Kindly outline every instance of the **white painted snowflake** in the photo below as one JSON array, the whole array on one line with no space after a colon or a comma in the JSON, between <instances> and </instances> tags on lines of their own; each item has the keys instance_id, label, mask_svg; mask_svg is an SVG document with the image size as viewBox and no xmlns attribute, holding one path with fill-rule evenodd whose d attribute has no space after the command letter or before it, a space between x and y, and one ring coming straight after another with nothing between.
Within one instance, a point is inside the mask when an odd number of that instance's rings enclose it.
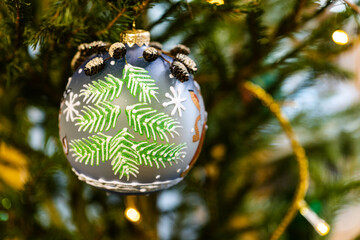
<instances>
[{"instance_id":1,"label":"white painted snowflake","mask_svg":"<svg viewBox=\"0 0 360 240\"><path fill-rule=\"evenodd\" d=\"M69 102L67 99L65 102L66 107L68 107L63 111L64 115L66 112L66 121L68 122L70 118L73 123L75 117L79 114L79 110L78 112L75 107L80 105L80 101L76 101L76 100L78 96L77 94L73 94L73 92L70 92L69 97Z\"/></svg>"},{"instance_id":2,"label":"white painted snowflake","mask_svg":"<svg viewBox=\"0 0 360 240\"><path fill-rule=\"evenodd\" d=\"M175 88L171 86L170 89L171 93L172 91L173 96L172 96L168 93L165 94L165 97L169 98L171 100L168 102L164 102L162 105L165 107L174 104L174 107L171 113L171 116L174 116L177 110L180 117L182 117L182 110L184 111L187 109L180 103L186 100L186 98L181 98L181 88L178 88L176 93Z\"/></svg>"}]
</instances>

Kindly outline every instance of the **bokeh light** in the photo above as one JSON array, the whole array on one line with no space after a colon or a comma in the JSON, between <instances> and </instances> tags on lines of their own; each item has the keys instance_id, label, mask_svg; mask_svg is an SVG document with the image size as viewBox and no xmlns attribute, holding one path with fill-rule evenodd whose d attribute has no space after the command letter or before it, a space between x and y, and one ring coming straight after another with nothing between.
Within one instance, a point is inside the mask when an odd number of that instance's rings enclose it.
<instances>
[{"instance_id":1,"label":"bokeh light","mask_svg":"<svg viewBox=\"0 0 360 240\"><path fill-rule=\"evenodd\" d=\"M348 43L349 42L349 38L346 32L342 30L337 30L332 34L332 38L335 43L340 45L344 45Z\"/></svg>"},{"instance_id":2,"label":"bokeh light","mask_svg":"<svg viewBox=\"0 0 360 240\"><path fill-rule=\"evenodd\" d=\"M126 208L125 213L126 218L130 221L133 222L138 222L140 219L140 213L136 210L138 209L133 208L129 207L131 208Z\"/></svg>"}]
</instances>

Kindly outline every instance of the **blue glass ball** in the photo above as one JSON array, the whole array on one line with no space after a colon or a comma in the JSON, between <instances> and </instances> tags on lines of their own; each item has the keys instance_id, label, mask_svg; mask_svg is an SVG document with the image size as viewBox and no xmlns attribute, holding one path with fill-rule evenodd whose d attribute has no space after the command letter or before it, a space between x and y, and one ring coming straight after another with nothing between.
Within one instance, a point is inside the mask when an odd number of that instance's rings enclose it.
<instances>
[{"instance_id":1,"label":"blue glass ball","mask_svg":"<svg viewBox=\"0 0 360 240\"><path fill-rule=\"evenodd\" d=\"M126 45L126 56L120 59L111 58L108 53L94 55L84 62L74 73L67 84L61 104L59 116L59 133L65 154L74 172L79 179L93 186L107 190L127 194L148 193L167 188L181 181L195 162L200 152L205 133L207 116L199 86L193 79L191 74L189 81L181 82L171 75L169 69L172 58L163 54L154 61L148 62L142 56L147 46L132 46ZM96 57L102 57L105 61L102 70L91 76L86 75L84 71L85 65Z\"/></svg>"}]
</instances>

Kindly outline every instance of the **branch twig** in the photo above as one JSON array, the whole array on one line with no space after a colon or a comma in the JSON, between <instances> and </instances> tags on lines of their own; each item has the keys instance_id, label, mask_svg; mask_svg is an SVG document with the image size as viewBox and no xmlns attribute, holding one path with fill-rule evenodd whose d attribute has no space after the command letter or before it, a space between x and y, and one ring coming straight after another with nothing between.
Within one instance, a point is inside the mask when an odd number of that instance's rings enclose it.
<instances>
[{"instance_id":1,"label":"branch twig","mask_svg":"<svg viewBox=\"0 0 360 240\"><path fill-rule=\"evenodd\" d=\"M96 35L100 35L110 30L111 28L121 16L125 13L126 9L127 8L123 8L112 21L108 24L106 28L102 30L97 32Z\"/></svg>"},{"instance_id":2,"label":"branch twig","mask_svg":"<svg viewBox=\"0 0 360 240\"><path fill-rule=\"evenodd\" d=\"M21 33L20 32L20 8L19 4L21 3L17 3L16 6L16 18L15 22L16 26L16 39L15 46L17 50L20 44Z\"/></svg>"},{"instance_id":3,"label":"branch twig","mask_svg":"<svg viewBox=\"0 0 360 240\"><path fill-rule=\"evenodd\" d=\"M360 10L359 6L355 5L357 4L352 3L347 0L341 0L345 3L356 12L359 14L360 14Z\"/></svg>"},{"instance_id":4,"label":"branch twig","mask_svg":"<svg viewBox=\"0 0 360 240\"><path fill-rule=\"evenodd\" d=\"M147 0L143 2L138 8L134 8L134 9L136 13L136 17L144 11L148 5L150 0Z\"/></svg>"}]
</instances>

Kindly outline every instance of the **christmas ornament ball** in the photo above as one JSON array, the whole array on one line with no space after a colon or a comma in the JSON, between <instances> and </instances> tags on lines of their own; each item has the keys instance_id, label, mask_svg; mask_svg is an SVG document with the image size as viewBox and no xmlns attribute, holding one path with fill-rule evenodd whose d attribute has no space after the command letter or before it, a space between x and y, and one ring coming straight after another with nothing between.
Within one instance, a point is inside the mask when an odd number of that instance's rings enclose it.
<instances>
[{"instance_id":1,"label":"christmas ornament ball","mask_svg":"<svg viewBox=\"0 0 360 240\"><path fill-rule=\"evenodd\" d=\"M101 51L92 45L92 49L79 50L73 62L73 68L77 68L68 82L61 104L59 115L59 133L65 155L79 179L93 186L107 190L127 194L149 193L170 187L181 181L194 164L200 152L205 135L207 115L204 105L199 86L190 73L186 72L188 68L194 69L193 62L188 66L169 53L160 49L156 53L154 48L149 49L150 33L142 30L130 30L121 35L122 44L116 43L103 49L105 44L101 44ZM174 61L181 67L181 71L175 71L170 68ZM79 58L87 58L81 65ZM184 72L190 77L183 78Z\"/></svg>"}]
</instances>

